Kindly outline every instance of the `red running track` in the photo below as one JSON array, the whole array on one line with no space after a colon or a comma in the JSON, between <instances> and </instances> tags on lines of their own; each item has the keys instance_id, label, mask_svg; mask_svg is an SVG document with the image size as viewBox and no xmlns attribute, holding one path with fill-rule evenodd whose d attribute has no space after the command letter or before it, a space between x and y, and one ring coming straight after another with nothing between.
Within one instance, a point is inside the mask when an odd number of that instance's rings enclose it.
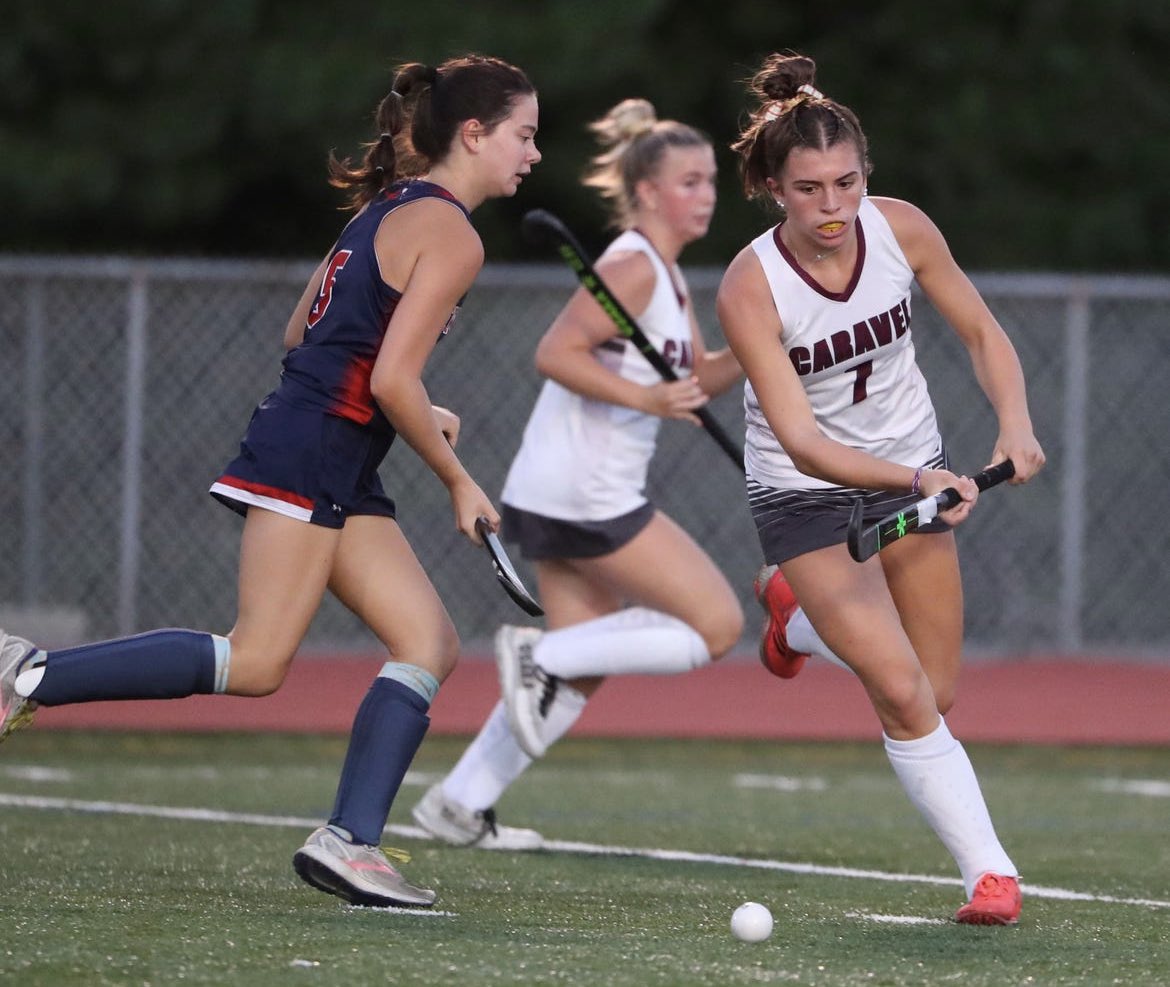
<instances>
[{"instance_id":1,"label":"red running track","mask_svg":"<svg viewBox=\"0 0 1170 987\"><path fill-rule=\"evenodd\" d=\"M577 736L803 739L877 739L878 722L857 679L844 671L814 661L794 680L782 681L767 674L754 659L734 658L688 674L669 677L628 676L605 683L571 732ZM1109 657L1093 660L1030 657L1011 661L972 661L961 674L956 705L947 718L951 730L963 740L999 743L1170 745L1170 662L1131 662ZM217 696L165 701L107 702L39 710L35 729L88 729L210 731L226 730L346 733L365 690L382 665L382 658L327 658L303 656L296 661L283 687L273 696L257 699ZM432 733L469 734L476 732L498 698L495 664L488 658L465 657L441 690L431 710Z\"/></svg>"}]
</instances>

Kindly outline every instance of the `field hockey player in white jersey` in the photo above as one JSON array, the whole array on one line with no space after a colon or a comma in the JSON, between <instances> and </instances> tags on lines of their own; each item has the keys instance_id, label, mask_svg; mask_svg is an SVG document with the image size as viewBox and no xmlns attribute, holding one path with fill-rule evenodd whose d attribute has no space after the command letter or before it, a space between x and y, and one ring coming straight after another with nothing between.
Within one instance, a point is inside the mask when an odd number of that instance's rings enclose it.
<instances>
[{"instance_id":1,"label":"field hockey player in white jersey","mask_svg":"<svg viewBox=\"0 0 1170 987\"><path fill-rule=\"evenodd\" d=\"M780 206L782 220L743 249L727 269L716 302L724 332L745 373L746 461L750 505L767 565L756 585L769 615L760 656L777 675L795 675L807 652L834 653L861 678L881 723L887 755L908 796L956 859L969 899L954 918L972 924L1015 924L1021 909L1018 870L999 842L969 759L942 719L952 702L961 658L963 616L959 566L952 526L967 518L977 499L975 483L950 471L926 384L916 364L910 329L911 284L914 280L968 349L978 381L996 413L999 431L989 462L1014 461L1016 484L1029 480L1045 462L1029 418L1021 365L1007 336L952 257L942 234L925 214L905 200L867 197L868 145L854 112L815 89L815 62L798 54L773 54L749 83L759 102L737 142L746 194ZM921 534L902 539L863 564L854 563L846 549L847 522L854 497L864 496L867 523L946 487L956 487L963 499Z\"/></svg>"},{"instance_id":2,"label":"field hockey player in white jersey","mask_svg":"<svg viewBox=\"0 0 1170 987\"><path fill-rule=\"evenodd\" d=\"M548 630L504 625L495 637L503 697L452 772L428 791L413 813L417 823L446 842L500 848L539 847L539 833L494 825L493 805L509 785L571 727L605 676L627 674L680 674L725 655L740 638L743 616L734 591L704 550L677 524L647 501L643 487L662 418L699 423L694 411L737 381L742 373L728 349L707 353L677 260L685 246L706 234L716 202L714 151L707 137L679 121L658 120L648 101L631 98L591 125L603 149L585 180L610 203L614 226L621 231L598 261L597 272L656 347L678 371L680 380L665 383L640 353L617 335L613 322L588 292L578 289L548 330L536 350L536 368L547 377L502 490L504 536L534 563Z\"/></svg>"}]
</instances>

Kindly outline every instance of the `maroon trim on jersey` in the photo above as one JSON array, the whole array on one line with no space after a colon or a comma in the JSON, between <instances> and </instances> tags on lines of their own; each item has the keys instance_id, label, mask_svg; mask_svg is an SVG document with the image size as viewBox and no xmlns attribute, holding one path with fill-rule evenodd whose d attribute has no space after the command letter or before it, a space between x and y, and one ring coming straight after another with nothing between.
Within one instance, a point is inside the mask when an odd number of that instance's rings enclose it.
<instances>
[{"instance_id":1,"label":"maroon trim on jersey","mask_svg":"<svg viewBox=\"0 0 1170 987\"><path fill-rule=\"evenodd\" d=\"M773 240L781 255L789 265L808 286L822 296L832 301L845 302L849 300L860 280L866 254L866 244L860 216L856 216L855 221L857 252L854 268L849 281L844 290L840 292L832 292L826 289L805 269L800 265L795 256L783 242L780 233L782 222L773 229Z\"/></svg>"},{"instance_id":2,"label":"maroon trim on jersey","mask_svg":"<svg viewBox=\"0 0 1170 987\"><path fill-rule=\"evenodd\" d=\"M667 272L678 303L681 309L685 309L687 300L686 295L679 286L674 277L673 266L665 260L654 244L646 234L635 226L632 231L637 233L644 238L659 259L663 264Z\"/></svg>"}]
</instances>

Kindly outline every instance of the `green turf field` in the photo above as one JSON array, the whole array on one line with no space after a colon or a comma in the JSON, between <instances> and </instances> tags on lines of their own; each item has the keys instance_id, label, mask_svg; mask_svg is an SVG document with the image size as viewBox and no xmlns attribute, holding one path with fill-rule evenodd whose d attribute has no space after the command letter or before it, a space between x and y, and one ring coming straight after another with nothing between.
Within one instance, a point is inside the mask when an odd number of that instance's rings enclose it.
<instances>
[{"instance_id":1,"label":"green turf field","mask_svg":"<svg viewBox=\"0 0 1170 987\"><path fill-rule=\"evenodd\" d=\"M541 828L555 849L528 855L445 848L401 832L422 789L455 761L464 740L428 738L394 810L386 842L412 852L409 876L440 891L432 913L350 908L299 883L289 866L292 852L330 807L344 740L303 736L86 734L32 730L13 737L0 751L0 879L3 883L0 982L6 985L202 984L359 985L642 985L735 984L867 985L1170 984L1170 749L970 748L1003 840L1025 874L1025 915L1015 929L962 928L946 921L963 898L952 863L902 795L878 745L569 740L531 769L498 806L503 820ZM773 936L763 944L739 944L727 930L731 911L746 899L766 903L777 918Z\"/></svg>"}]
</instances>

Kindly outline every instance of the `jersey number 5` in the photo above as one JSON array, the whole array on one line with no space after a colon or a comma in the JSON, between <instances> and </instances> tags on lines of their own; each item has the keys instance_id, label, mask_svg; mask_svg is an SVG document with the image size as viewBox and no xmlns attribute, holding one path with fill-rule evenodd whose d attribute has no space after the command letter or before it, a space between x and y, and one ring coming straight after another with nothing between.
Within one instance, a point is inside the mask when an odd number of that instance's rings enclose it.
<instances>
[{"instance_id":1,"label":"jersey number 5","mask_svg":"<svg viewBox=\"0 0 1170 987\"><path fill-rule=\"evenodd\" d=\"M352 250L340 250L332 257L326 270L318 296L306 320L307 327L312 328L324 315L330 303L334 285L337 275L345 265L352 253Z\"/></svg>"}]
</instances>

